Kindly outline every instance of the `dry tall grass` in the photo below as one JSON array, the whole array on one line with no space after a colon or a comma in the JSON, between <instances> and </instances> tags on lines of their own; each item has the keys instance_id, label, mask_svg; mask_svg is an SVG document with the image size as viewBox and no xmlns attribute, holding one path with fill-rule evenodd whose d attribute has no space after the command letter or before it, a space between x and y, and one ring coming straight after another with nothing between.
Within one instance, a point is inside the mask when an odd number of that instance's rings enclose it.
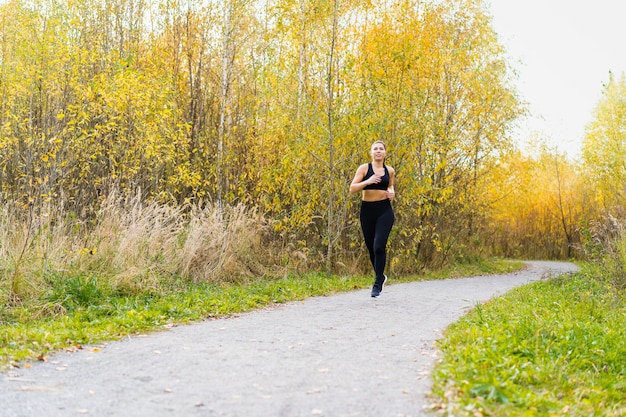
<instances>
[{"instance_id":1,"label":"dry tall grass","mask_svg":"<svg viewBox=\"0 0 626 417\"><path fill-rule=\"evenodd\" d=\"M168 285L168 280L182 280L215 282L238 281L263 274L272 261L262 244L262 236L266 228L264 219L253 210L240 205L220 207L214 204L181 206L142 202L141 194L126 198L113 193L102 204L96 218L89 222L79 220L51 206L37 212L31 207L23 209L7 203L0 211L0 295L5 302L14 303L40 296L53 281L70 276L91 276L115 289L133 293L156 290L162 285Z\"/></svg>"},{"instance_id":2,"label":"dry tall grass","mask_svg":"<svg viewBox=\"0 0 626 417\"><path fill-rule=\"evenodd\" d=\"M590 230L587 230L584 248L586 257L594 262L601 270L600 275L619 293L623 294L626 289L626 225L624 213L621 212L619 216L614 216L607 213L602 220L592 223Z\"/></svg>"}]
</instances>

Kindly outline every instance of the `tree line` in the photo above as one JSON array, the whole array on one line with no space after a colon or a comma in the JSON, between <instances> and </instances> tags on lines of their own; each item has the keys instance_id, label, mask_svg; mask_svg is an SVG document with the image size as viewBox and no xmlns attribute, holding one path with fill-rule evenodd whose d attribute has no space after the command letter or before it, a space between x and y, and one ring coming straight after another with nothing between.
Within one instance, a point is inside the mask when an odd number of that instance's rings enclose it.
<instances>
[{"instance_id":1,"label":"tree line","mask_svg":"<svg viewBox=\"0 0 626 417\"><path fill-rule=\"evenodd\" d=\"M397 170L396 224L390 249L391 268L398 273L411 272L467 256L494 254L505 256L568 257L579 240L581 222L598 216L597 206L584 204L594 185L581 186L582 170L598 164L573 164L563 156L543 150L538 158L523 156L510 139L511 128L525 110L512 85L514 76L491 24L489 12L481 0L424 1L300 0L162 0L155 2L140 0L11 0L0 6L0 197L32 214L41 215L50 204L61 208L64 214L88 222L111 192L140 196L145 202L179 206L207 202L221 206L243 205L259 211L269 220L268 238L305 254L308 264L335 269L346 263L363 262L357 216L358 200L346 192L356 166L367 160L370 143L381 138L389 148L388 163ZM623 196L623 185L611 188L617 201Z\"/></svg>"}]
</instances>

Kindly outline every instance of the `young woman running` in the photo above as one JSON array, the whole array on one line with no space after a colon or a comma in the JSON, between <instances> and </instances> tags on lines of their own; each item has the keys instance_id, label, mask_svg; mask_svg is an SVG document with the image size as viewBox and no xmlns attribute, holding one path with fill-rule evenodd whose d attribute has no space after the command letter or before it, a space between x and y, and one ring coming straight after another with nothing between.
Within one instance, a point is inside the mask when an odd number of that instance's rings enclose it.
<instances>
[{"instance_id":1,"label":"young woman running","mask_svg":"<svg viewBox=\"0 0 626 417\"><path fill-rule=\"evenodd\" d=\"M395 180L395 170L391 167L385 165L386 151L386 145L381 141L376 141L371 145L370 154L372 159L370 163L360 165L357 170L350 186L350 193L362 192L362 198L360 210L360 221L365 243L369 252L370 260L375 272L375 279L371 293L371 297L378 297L382 291L387 277L384 273L386 262L386 246L395 218L391 203L395 196L394 186Z\"/></svg>"}]
</instances>

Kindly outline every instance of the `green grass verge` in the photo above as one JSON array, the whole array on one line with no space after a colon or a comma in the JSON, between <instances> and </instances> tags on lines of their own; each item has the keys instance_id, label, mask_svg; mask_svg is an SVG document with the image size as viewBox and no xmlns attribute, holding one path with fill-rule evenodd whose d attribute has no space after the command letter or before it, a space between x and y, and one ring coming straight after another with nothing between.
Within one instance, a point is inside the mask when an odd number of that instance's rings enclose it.
<instances>
[{"instance_id":1,"label":"green grass verge","mask_svg":"<svg viewBox=\"0 0 626 417\"><path fill-rule=\"evenodd\" d=\"M133 334L157 330L168 325L219 317L235 314L275 304L369 287L372 278L329 276L322 274L308 274L277 279L258 279L243 285L231 285L186 284L168 289L160 288L158 293L131 295L120 294L100 283L96 277L56 277L52 289L37 303L9 308L5 306L0 307L0 369L5 370L13 366L20 366L29 361L44 360L50 352L66 349L72 350L82 346L118 339ZM461 264L443 271L398 279L394 278L392 282L402 282L512 271L521 267L521 263L497 260Z\"/></svg>"},{"instance_id":2,"label":"green grass verge","mask_svg":"<svg viewBox=\"0 0 626 417\"><path fill-rule=\"evenodd\" d=\"M448 328L439 345L442 351L442 359L434 371L433 408L440 416L626 416L626 295L618 293L600 277L593 276L590 268L584 269L581 273L530 284L516 289L483 305L478 305L470 313Z\"/></svg>"}]
</instances>

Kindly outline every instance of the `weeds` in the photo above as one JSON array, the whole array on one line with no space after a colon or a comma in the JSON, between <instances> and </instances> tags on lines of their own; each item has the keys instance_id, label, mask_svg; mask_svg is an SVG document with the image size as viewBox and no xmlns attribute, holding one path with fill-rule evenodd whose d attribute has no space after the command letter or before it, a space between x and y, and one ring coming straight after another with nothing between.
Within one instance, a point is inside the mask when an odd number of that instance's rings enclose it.
<instances>
[{"instance_id":1,"label":"weeds","mask_svg":"<svg viewBox=\"0 0 626 417\"><path fill-rule=\"evenodd\" d=\"M17 206L5 205L0 220L0 293L3 303L16 306L18 301L28 304L50 296L59 286L76 284L87 277L97 277L98 282L114 291L128 294L159 293L181 280L192 282L243 282L251 277L263 275L273 260L269 258L261 243L265 225L263 218L242 206L218 208L211 204L180 207L154 203L142 203L140 194L130 199L113 194L102 203L96 218L87 224L50 207L38 216L34 217L31 209L26 217ZM64 300L56 300L61 306ZM86 288L83 281L80 288Z\"/></svg>"},{"instance_id":2,"label":"weeds","mask_svg":"<svg viewBox=\"0 0 626 417\"><path fill-rule=\"evenodd\" d=\"M603 221L595 223L592 228L585 229L583 233L584 241L583 246L586 257L592 261L598 271L597 276L603 277L616 292L623 293L626 291L626 224L622 221L608 214Z\"/></svg>"},{"instance_id":3,"label":"weeds","mask_svg":"<svg viewBox=\"0 0 626 417\"><path fill-rule=\"evenodd\" d=\"M29 247L33 240L33 235L35 227L34 223L33 206L26 206L27 218L22 224L21 230L12 227L15 223L19 224L19 222L15 222L15 217L10 214L5 205L2 217L3 221L2 226L3 232L3 238L14 241L15 245L12 251L3 251L4 258L9 260L6 270L10 277L9 281L8 304L12 306L20 304L22 300L21 296L24 278L22 272L22 266L25 261L25 255Z\"/></svg>"}]
</instances>

